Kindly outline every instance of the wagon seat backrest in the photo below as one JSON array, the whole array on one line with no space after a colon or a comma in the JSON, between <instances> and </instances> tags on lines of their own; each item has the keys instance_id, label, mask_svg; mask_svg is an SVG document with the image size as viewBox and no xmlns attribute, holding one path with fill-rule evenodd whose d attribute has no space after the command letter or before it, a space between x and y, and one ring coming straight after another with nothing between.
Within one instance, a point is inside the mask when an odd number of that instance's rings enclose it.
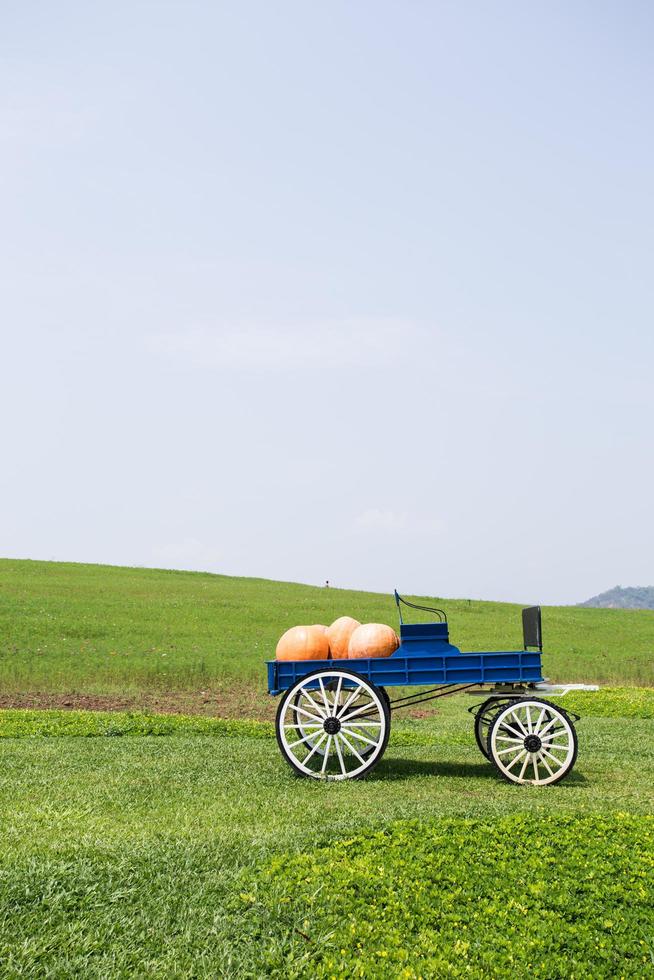
<instances>
[{"instance_id":1,"label":"wagon seat backrest","mask_svg":"<svg viewBox=\"0 0 654 980\"><path fill-rule=\"evenodd\" d=\"M542 637L541 606L533 606L522 609L522 616L524 648L526 651L531 647L536 647L542 654Z\"/></svg>"}]
</instances>

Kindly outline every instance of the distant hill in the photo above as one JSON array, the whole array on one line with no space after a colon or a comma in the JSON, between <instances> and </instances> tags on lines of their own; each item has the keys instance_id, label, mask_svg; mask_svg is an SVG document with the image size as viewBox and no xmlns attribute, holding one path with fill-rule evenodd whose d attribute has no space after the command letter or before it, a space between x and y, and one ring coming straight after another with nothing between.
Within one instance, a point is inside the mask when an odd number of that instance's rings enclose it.
<instances>
[{"instance_id":1,"label":"distant hill","mask_svg":"<svg viewBox=\"0 0 654 980\"><path fill-rule=\"evenodd\" d=\"M654 586L630 587L623 588L619 585L609 590L578 604L582 607L628 609L654 609Z\"/></svg>"}]
</instances>

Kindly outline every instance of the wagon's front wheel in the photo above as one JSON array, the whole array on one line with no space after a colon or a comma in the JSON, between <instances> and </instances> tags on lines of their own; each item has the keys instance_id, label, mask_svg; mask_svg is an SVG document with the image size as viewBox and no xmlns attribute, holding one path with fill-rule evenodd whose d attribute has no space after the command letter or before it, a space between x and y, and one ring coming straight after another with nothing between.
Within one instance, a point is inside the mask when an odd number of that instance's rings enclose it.
<instances>
[{"instance_id":1,"label":"wagon's front wheel","mask_svg":"<svg viewBox=\"0 0 654 980\"><path fill-rule=\"evenodd\" d=\"M310 778L336 780L360 778L370 772L382 756L387 744L390 728L390 713L381 689L354 672L342 669L320 669L305 676L283 695L277 712L276 725L277 742L285 759L297 773Z\"/></svg>"},{"instance_id":2,"label":"wagon's front wheel","mask_svg":"<svg viewBox=\"0 0 654 980\"><path fill-rule=\"evenodd\" d=\"M559 781L570 772L576 760L578 744L574 724L564 710L544 700L535 698L519 700L503 708L492 721L488 735L488 756L504 777L512 783L539 785L550 785Z\"/></svg>"}]
</instances>

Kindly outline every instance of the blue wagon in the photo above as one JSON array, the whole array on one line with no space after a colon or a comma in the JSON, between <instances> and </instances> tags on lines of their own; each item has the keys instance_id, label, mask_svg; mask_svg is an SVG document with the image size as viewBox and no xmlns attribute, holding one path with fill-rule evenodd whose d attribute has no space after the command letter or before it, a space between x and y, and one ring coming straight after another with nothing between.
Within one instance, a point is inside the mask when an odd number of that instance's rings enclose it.
<instances>
[{"instance_id":1,"label":"blue wagon","mask_svg":"<svg viewBox=\"0 0 654 980\"><path fill-rule=\"evenodd\" d=\"M400 646L391 656L356 660L268 661L268 693L282 696L276 716L276 734L281 753L296 773L309 778L338 780L367 776L382 757L389 739L392 711L463 691L483 695L484 700L469 709L475 716L475 736L479 750L512 783L546 785L558 782L572 770L577 754L576 715L542 698L542 694L558 690L564 693L575 685L554 689L541 677L542 636L540 606L529 607L522 612L524 650L465 653L450 643L447 617L444 610L413 604L395 592L400 621ZM404 622L403 607L431 613L433 622ZM417 687L421 690L391 699L388 688Z\"/></svg>"}]
</instances>

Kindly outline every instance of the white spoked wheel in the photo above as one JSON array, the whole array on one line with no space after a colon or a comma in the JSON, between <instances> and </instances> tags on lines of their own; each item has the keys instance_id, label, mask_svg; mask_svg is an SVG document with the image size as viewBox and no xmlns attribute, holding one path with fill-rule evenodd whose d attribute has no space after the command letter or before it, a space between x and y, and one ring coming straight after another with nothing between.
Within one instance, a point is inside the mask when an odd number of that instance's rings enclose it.
<instances>
[{"instance_id":1,"label":"white spoked wheel","mask_svg":"<svg viewBox=\"0 0 654 980\"><path fill-rule=\"evenodd\" d=\"M556 783L571 771L577 756L577 738L573 723L563 710L546 701L534 698L516 701L502 709L492 722L488 735L488 754L502 775L511 782L520 784L549 785Z\"/></svg>"},{"instance_id":2,"label":"white spoked wheel","mask_svg":"<svg viewBox=\"0 0 654 980\"><path fill-rule=\"evenodd\" d=\"M283 695L277 712L276 727L277 740L283 756L298 774L315 779L336 780L359 778L370 772L382 756L386 746L390 729L390 712L382 692L373 684L354 672L342 669L321 669L307 675Z\"/></svg>"}]
</instances>

